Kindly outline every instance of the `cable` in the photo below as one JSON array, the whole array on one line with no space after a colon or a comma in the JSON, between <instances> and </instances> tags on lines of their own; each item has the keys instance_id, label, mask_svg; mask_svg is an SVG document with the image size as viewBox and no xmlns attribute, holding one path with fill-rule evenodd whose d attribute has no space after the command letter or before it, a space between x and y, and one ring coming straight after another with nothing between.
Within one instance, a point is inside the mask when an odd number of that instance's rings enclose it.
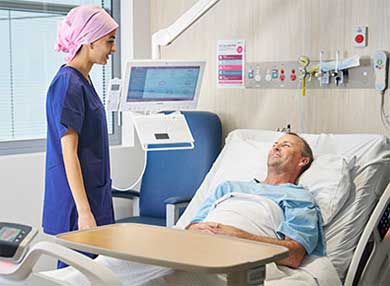
<instances>
[{"instance_id":1,"label":"cable","mask_svg":"<svg viewBox=\"0 0 390 286\"><path fill-rule=\"evenodd\" d=\"M145 151L144 166L142 171L140 175L136 181L129 187L125 188L120 188L113 185L112 186L113 189L120 191L128 191L133 189L141 180L143 176L146 169L147 161L147 151Z\"/></svg>"},{"instance_id":2,"label":"cable","mask_svg":"<svg viewBox=\"0 0 390 286\"><path fill-rule=\"evenodd\" d=\"M306 131L305 124L306 126L305 113L305 97L301 96L300 95L298 99L298 103L299 121L299 133L305 133Z\"/></svg>"},{"instance_id":3,"label":"cable","mask_svg":"<svg viewBox=\"0 0 390 286\"><path fill-rule=\"evenodd\" d=\"M381 104L380 111L381 119L382 123L386 129L390 130L390 115L386 114L385 107L385 93L383 90L381 93Z\"/></svg>"}]
</instances>

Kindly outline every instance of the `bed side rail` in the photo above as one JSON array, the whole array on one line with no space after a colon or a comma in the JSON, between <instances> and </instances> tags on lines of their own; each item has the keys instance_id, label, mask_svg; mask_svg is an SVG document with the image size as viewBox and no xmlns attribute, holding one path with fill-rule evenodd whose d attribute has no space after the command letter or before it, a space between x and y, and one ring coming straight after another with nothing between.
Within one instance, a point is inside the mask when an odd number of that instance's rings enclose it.
<instances>
[{"instance_id":1,"label":"bed side rail","mask_svg":"<svg viewBox=\"0 0 390 286\"><path fill-rule=\"evenodd\" d=\"M348 270L344 285L347 286L358 285L362 286L367 285L373 285L382 286L389 285L390 277L390 233L389 229L390 221L390 184L389 184L377 204L363 232L353 256L350 266ZM370 252L367 252L368 247L372 249Z\"/></svg>"}]
</instances>

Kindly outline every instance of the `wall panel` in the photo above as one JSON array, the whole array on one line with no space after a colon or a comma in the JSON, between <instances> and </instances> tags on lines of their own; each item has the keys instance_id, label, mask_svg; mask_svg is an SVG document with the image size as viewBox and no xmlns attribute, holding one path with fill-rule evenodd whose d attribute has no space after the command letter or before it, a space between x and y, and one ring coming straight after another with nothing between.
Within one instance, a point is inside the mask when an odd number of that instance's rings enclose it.
<instances>
[{"instance_id":1,"label":"wall panel","mask_svg":"<svg viewBox=\"0 0 390 286\"><path fill-rule=\"evenodd\" d=\"M219 39L245 39L247 43L247 61L288 61L295 60L301 55L307 55L313 60L318 60L321 48L325 51L325 59L334 59L336 50L340 50L343 57L348 57L356 54L369 55L376 49L390 50L390 19L388 15L390 10L390 0L253 0L221 0L213 9L175 41L171 46L162 48L162 58L171 59L202 59L208 61L200 97L200 109L213 111L219 114L223 122L224 134L236 128L254 128L275 129L291 123L294 131L346 133L383 133L390 136L390 132L385 130L380 120L380 95L373 90L308 90L305 98L300 97L300 90L261 90L239 89L216 89L216 44ZM193 0L177 0L173 1L151 0L151 28L153 32L166 27L197 1ZM352 28L358 25L368 25L368 47L360 49L352 47ZM386 109L390 113L390 96L386 94Z\"/></svg>"}]
</instances>

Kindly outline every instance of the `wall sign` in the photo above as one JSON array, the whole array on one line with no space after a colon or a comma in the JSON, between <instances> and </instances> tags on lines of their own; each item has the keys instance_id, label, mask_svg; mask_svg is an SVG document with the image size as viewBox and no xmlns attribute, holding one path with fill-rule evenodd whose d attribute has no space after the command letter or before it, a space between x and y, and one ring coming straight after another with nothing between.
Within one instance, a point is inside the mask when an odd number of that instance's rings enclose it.
<instances>
[{"instance_id":1,"label":"wall sign","mask_svg":"<svg viewBox=\"0 0 390 286\"><path fill-rule=\"evenodd\" d=\"M221 88L227 87L232 88L244 88L244 82L245 44L245 40L219 40L217 46L217 86Z\"/></svg>"}]
</instances>

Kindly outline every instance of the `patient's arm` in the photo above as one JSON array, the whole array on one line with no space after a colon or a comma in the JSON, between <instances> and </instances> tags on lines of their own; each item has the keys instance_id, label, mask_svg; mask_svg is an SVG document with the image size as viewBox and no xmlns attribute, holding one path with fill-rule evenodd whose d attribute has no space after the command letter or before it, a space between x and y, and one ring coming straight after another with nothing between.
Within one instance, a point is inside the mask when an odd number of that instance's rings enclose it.
<instances>
[{"instance_id":1,"label":"patient's arm","mask_svg":"<svg viewBox=\"0 0 390 286\"><path fill-rule=\"evenodd\" d=\"M234 227L226 225L221 224L217 224L217 228L214 228L215 232L213 233L224 235L245 239L269 243L283 246L289 249L289 256L286 258L278 261L277 264L288 266L294 268L298 268L303 260L306 254L306 252L303 246L294 240L287 237L283 240L276 239L272 238L255 235Z\"/></svg>"}]
</instances>

